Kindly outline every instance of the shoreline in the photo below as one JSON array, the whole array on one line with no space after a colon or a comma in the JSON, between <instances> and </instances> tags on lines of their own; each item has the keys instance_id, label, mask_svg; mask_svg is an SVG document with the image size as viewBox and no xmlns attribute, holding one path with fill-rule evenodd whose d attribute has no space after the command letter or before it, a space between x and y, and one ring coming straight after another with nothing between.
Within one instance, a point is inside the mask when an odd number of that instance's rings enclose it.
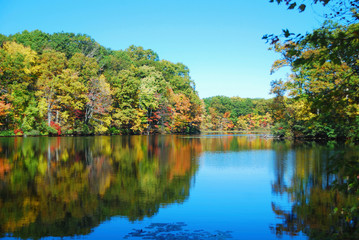
<instances>
[{"instance_id":1,"label":"shoreline","mask_svg":"<svg viewBox=\"0 0 359 240\"><path fill-rule=\"evenodd\" d=\"M327 142L333 141L338 142L347 142L357 144L359 144L357 141L350 139L321 138L307 137L298 137L294 138L288 137L279 137L275 136L269 131L263 131L260 130L256 131L202 131L198 133L188 134L183 133L183 134L174 133L162 134L164 133L141 134L73 134L53 135L49 134L45 135L26 135L26 134L6 136L0 136L0 138L14 138L18 137L22 138L41 137L85 137L108 136L162 136L175 135L179 136L183 135L187 136L206 135L221 135L219 134L228 135L234 134L253 135L262 135L263 138L269 139L280 140L304 141Z\"/></svg>"}]
</instances>

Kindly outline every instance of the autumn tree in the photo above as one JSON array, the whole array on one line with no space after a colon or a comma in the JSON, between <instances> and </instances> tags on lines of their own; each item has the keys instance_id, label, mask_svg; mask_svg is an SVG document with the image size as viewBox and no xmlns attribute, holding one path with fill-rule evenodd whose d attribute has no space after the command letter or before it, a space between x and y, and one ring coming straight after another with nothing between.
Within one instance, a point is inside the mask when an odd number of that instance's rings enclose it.
<instances>
[{"instance_id":1,"label":"autumn tree","mask_svg":"<svg viewBox=\"0 0 359 240\"><path fill-rule=\"evenodd\" d=\"M53 50L46 50L41 56L39 60L39 71L40 75L37 82L37 89L36 95L39 99L39 108L41 116L47 116L47 122L49 126L53 120L53 110L59 110L59 104L57 92L59 89L55 88L61 84L55 81L59 80L58 76L61 75L65 68L67 63L65 56L65 54L57 52Z\"/></svg>"},{"instance_id":2,"label":"autumn tree","mask_svg":"<svg viewBox=\"0 0 359 240\"><path fill-rule=\"evenodd\" d=\"M131 130L135 132L143 130L142 122L145 121L144 112L138 108L139 104L139 100L138 93L139 89L140 81L135 75L133 71L126 70L122 70L115 76L113 76L111 81L112 83L113 107L112 112L113 126L118 129L124 129Z\"/></svg>"},{"instance_id":3,"label":"autumn tree","mask_svg":"<svg viewBox=\"0 0 359 240\"><path fill-rule=\"evenodd\" d=\"M347 26L340 26L330 23L326 23L322 28L314 31L301 41L297 43L293 42L275 43L275 50L281 53L282 58L274 63L274 70L283 66L291 66L293 73L287 81L283 82L277 82L273 84L272 91L276 96L276 102L281 101L283 108L278 108L277 113L282 112L281 122L287 125L280 128L286 128L294 135L299 135L311 137L320 137L341 138L350 137L357 138L357 130L356 126L358 121L358 64L356 58L358 53L357 48L357 38L355 34L358 30L358 24L354 24ZM286 92L291 99L289 104L284 103L285 96L283 92ZM288 117L296 120L288 127ZM282 90L277 91L278 87Z\"/></svg>"},{"instance_id":4,"label":"autumn tree","mask_svg":"<svg viewBox=\"0 0 359 240\"><path fill-rule=\"evenodd\" d=\"M111 94L110 84L107 83L105 78L102 74L99 78L91 78L88 84L88 91L87 95L88 101L85 106L85 116L84 123L89 124L95 127L95 132L102 133L106 131L111 122L111 118L109 115L111 108L112 101Z\"/></svg>"},{"instance_id":5,"label":"autumn tree","mask_svg":"<svg viewBox=\"0 0 359 240\"><path fill-rule=\"evenodd\" d=\"M13 108L5 120L5 124L9 124L15 127L21 127L24 117L24 113L28 104L33 98L33 93L36 76L38 71L37 60L38 57L35 51L31 50L30 48L14 42L5 42L0 50L0 77L1 81L0 86L0 95L5 104L11 104Z\"/></svg>"}]
</instances>

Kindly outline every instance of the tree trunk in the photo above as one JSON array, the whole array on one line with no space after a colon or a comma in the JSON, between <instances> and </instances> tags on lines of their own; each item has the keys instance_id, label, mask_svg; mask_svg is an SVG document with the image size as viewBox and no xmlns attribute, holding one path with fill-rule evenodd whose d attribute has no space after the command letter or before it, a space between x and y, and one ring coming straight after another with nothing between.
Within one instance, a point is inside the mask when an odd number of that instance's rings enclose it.
<instances>
[{"instance_id":1,"label":"tree trunk","mask_svg":"<svg viewBox=\"0 0 359 240\"><path fill-rule=\"evenodd\" d=\"M60 111L56 110L56 122L58 125L59 121L59 112Z\"/></svg>"},{"instance_id":2,"label":"tree trunk","mask_svg":"<svg viewBox=\"0 0 359 240\"><path fill-rule=\"evenodd\" d=\"M89 121L92 117L93 113L93 108L94 110L93 106L89 105L86 106L85 114L85 118L84 123L87 125Z\"/></svg>"},{"instance_id":3,"label":"tree trunk","mask_svg":"<svg viewBox=\"0 0 359 240\"><path fill-rule=\"evenodd\" d=\"M51 109L51 104L48 104L48 110L47 108L48 116L48 124L50 127L51 123L52 114Z\"/></svg>"}]
</instances>

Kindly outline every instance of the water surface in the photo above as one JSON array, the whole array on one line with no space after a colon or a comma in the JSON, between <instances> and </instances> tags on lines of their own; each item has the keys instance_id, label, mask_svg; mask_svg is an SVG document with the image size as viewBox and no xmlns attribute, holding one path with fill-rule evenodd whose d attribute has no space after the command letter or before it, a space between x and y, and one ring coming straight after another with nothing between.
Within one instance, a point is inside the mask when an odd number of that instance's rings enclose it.
<instances>
[{"instance_id":1,"label":"water surface","mask_svg":"<svg viewBox=\"0 0 359 240\"><path fill-rule=\"evenodd\" d=\"M96 239L100 238L129 239L275 239L320 239L346 236L356 240L357 218L353 217L346 223L336 212L337 205L343 209L357 203L355 197L331 190L332 183L341 178L331 170L334 157L340 153L343 158L357 155L358 149L334 143L305 143L275 140L253 135L201 135L197 136L127 136L4 138L0 138L0 236L6 238L67 238ZM344 213L342 218L351 217Z\"/></svg>"}]
</instances>

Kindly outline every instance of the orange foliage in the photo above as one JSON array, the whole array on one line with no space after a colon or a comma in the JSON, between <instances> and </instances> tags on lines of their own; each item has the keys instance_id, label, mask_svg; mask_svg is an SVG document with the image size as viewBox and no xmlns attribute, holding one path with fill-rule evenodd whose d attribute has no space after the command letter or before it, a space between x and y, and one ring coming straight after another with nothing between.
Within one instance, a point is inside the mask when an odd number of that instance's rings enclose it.
<instances>
[{"instance_id":1,"label":"orange foliage","mask_svg":"<svg viewBox=\"0 0 359 240\"><path fill-rule=\"evenodd\" d=\"M202 145L199 139L194 139L190 143L186 141L187 142L183 142L183 139L179 139L177 137L174 141L174 143L176 147L172 147L171 150L169 158L170 166L169 178L171 181L174 177L179 176L184 176L189 173L192 167L193 155L199 155L202 151Z\"/></svg>"},{"instance_id":2,"label":"orange foliage","mask_svg":"<svg viewBox=\"0 0 359 240\"><path fill-rule=\"evenodd\" d=\"M4 99L4 95L3 97L0 97L0 117L5 116L7 116L8 112L8 111L11 107L12 105L8 103L7 105L3 99ZM1 121L0 124L1 125L2 125Z\"/></svg>"},{"instance_id":3,"label":"orange foliage","mask_svg":"<svg viewBox=\"0 0 359 240\"><path fill-rule=\"evenodd\" d=\"M0 178L3 178L5 174L6 173L10 172L11 168L10 164L7 163L6 159L0 158Z\"/></svg>"}]
</instances>

